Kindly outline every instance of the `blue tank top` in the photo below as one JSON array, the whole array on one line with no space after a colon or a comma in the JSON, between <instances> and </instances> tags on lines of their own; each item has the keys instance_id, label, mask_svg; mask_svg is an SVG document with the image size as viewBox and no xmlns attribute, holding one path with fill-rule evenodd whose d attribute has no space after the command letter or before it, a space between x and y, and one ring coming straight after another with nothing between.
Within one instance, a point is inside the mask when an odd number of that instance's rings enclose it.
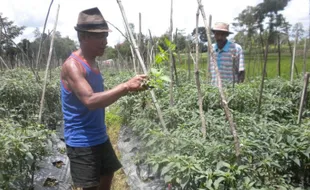
<instances>
[{"instance_id":1,"label":"blue tank top","mask_svg":"<svg viewBox=\"0 0 310 190\"><path fill-rule=\"evenodd\" d=\"M73 92L65 88L61 80L61 93L62 109L64 121L64 136L66 144L72 147L88 147L93 146L104 143L108 138L106 131L105 118L105 110L104 108L92 110L89 110L77 97ZM95 93L104 91L103 80L100 72L96 72L91 69L89 65L76 55L72 53L70 57L74 59L81 64L84 68L86 75L86 79L92 88Z\"/></svg>"}]
</instances>

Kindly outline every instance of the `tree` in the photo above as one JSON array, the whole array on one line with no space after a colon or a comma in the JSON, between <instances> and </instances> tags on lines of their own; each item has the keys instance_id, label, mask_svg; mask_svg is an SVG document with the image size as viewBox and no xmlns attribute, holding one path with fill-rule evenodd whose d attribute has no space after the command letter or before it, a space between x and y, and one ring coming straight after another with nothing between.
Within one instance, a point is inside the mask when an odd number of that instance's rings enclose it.
<instances>
[{"instance_id":1,"label":"tree","mask_svg":"<svg viewBox=\"0 0 310 190\"><path fill-rule=\"evenodd\" d=\"M181 52L185 50L186 48L186 36L184 35L184 31L180 30L177 30L177 31L173 38L174 40L175 45L176 43L176 49L179 53L181 50Z\"/></svg>"},{"instance_id":2,"label":"tree","mask_svg":"<svg viewBox=\"0 0 310 190\"><path fill-rule=\"evenodd\" d=\"M0 15L0 26L1 31L0 46L0 56L2 56L7 59L9 63L10 63L12 68L15 67L14 57L17 55L18 51L14 44L14 39L22 34L25 28L24 26L20 26L14 25L14 22L9 20L7 17L3 17L1 12Z\"/></svg>"},{"instance_id":3,"label":"tree","mask_svg":"<svg viewBox=\"0 0 310 190\"><path fill-rule=\"evenodd\" d=\"M205 27L201 26L203 27L198 27L198 36L200 41L203 42L207 42L208 40L206 35L206 31ZM191 34L193 36L197 35L196 34L196 29L195 27Z\"/></svg>"}]
</instances>

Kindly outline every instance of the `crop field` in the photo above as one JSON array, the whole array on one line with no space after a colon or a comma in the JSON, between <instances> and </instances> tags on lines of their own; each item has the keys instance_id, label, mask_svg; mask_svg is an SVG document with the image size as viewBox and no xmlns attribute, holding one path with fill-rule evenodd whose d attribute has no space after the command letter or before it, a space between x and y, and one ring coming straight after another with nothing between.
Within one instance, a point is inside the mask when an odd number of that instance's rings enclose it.
<instances>
[{"instance_id":1,"label":"crop field","mask_svg":"<svg viewBox=\"0 0 310 190\"><path fill-rule=\"evenodd\" d=\"M261 112L257 113L257 101L259 93L259 81L255 80L226 89L229 105L237 125L241 146L241 152L240 159L236 159L233 147L233 139L230 133L228 124L221 106L218 90L208 85L202 85L203 99L203 109L207 123L207 138L203 138L200 129L201 125L198 110L196 88L193 81L186 80L187 71L180 69L179 76L184 79L174 88L175 100L174 106L169 106L169 93L168 86L155 90L159 102L164 113L164 119L168 129L166 133L160 126L155 108L148 92L144 92L123 97L116 106L118 111L113 111L122 119L122 123L131 127L143 140L144 147L136 159L137 162L144 162L150 165L155 172L175 188L194 189L291 189L299 187L309 187L310 120L308 108L304 113L304 118L301 125L296 124L297 117L302 88L302 80L296 79L293 83L281 78L270 79L266 81ZM59 95L59 69L53 71L53 77L48 85L44 123L48 128L36 124L38 106L39 104L40 86L29 71L20 69L1 73L0 93L1 117L0 159L1 179L0 187L6 189L14 185L26 186L31 184L31 175L33 171L33 163L48 154L45 148L49 146L49 138L61 118ZM107 89L126 79L133 73L119 73L116 77L108 71L104 71L104 75ZM310 107L309 100L306 107Z\"/></svg>"},{"instance_id":2,"label":"crop field","mask_svg":"<svg viewBox=\"0 0 310 190\"><path fill-rule=\"evenodd\" d=\"M245 53L246 73L246 78L247 80L255 78L262 75L263 64L263 60L262 56L254 57L254 55L251 56L247 53ZM268 56L268 62L266 70L267 70L267 76L268 78L272 78L277 77L277 69L278 55L274 53L269 53ZM288 54L282 54L281 57L281 77L286 79L290 79L291 60L291 56ZM200 62L199 66L203 76L205 76L205 72L207 67L207 53L204 53L200 55ZM303 64L303 60L302 56L296 56L295 61L296 66L298 73L299 77L302 72ZM187 55L182 55L180 56L181 60L179 66L178 64L179 68L180 68L184 70L188 70L188 66L187 64L188 62ZM189 68L193 71L194 68L192 59L189 60L191 67ZM307 63L309 63L310 61L310 57L307 58ZM310 70L309 66L306 70L306 71L310 72ZM296 71L294 68L294 75L296 78Z\"/></svg>"}]
</instances>

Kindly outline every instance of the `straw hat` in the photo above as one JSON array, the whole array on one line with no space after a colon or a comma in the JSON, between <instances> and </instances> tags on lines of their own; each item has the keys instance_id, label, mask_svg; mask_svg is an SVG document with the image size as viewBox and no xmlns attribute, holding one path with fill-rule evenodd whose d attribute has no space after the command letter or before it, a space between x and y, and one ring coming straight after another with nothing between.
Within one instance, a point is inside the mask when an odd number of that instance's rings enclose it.
<instances>
[{"instance_id":1,"label":"straw hat","mask_svg":"<svg viewBox=\"0 0 310 190\"><path fill-rule=\"evenodd\" d=\"M83 11L79 13L77 24L75 27L74 27L76 31L99 33L106 32L111 32L106 21L105 20L100 11L97 7L89 9Z\"/></svg>"},{"instance_id":2,"label":"straw hat","mask_svg":"<svg viewBox=\"0 0 310 190\"><path fill-rule=\"evenodd\" d=\"M229 24L222 22L219 22L215 23L212 29L211 28L212 32L216 31L220 31L230 33L228 34L233 34L233 33L229 31Z\"/></svg>"}]
</instances>

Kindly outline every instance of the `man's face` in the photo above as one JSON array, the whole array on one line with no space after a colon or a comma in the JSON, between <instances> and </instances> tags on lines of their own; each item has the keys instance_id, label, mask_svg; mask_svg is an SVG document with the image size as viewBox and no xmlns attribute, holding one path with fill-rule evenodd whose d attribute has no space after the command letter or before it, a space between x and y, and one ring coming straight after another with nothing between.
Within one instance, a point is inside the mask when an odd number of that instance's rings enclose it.
<instances>
[{"instance_id":1,"label":"man's face","mask_svg":"<svg viewBox=\"0 0 310 190\"><path fill-rule=\"evenodd\" d=\"M108 45L107 38L109 33L107 32L104 32L100 33L88 33L84 40L85 44L87 44L87 48L96 56L102 56L106 47L107 43Z\"/></svg>"},{"instance_id":2,"label":"man's face","mask_svg":"<svg viewBox=\"0 0 310 190\"><path fill-rule=\"evenodd\" d=\"M228 34L227 32L219 31L214 31L214 36L218 46L222 48L224 46L227 39Z\"/></svg>"}]
</instances>

